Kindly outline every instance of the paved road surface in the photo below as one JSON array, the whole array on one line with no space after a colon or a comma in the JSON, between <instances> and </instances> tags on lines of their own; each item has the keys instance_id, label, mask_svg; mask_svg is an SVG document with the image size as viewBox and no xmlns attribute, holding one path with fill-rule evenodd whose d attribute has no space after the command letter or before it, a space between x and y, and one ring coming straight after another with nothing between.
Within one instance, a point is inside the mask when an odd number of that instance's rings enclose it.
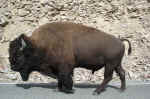
<instances>
[{"instance_id":1,"label":"paved road surface","mask_svg":"<svg viewBox=\"0 0 150 99\"><path fill-rule=\"evenodd\" d=\"M125 92L120 92L118 88L119 88L120 84L121 83L111 84L107 87L106 91L105 91L99 95L92 95L93 90L97 87L97 85L93 85L85 84L75 85L74 89L76 90L74 94L65 94L60 92L56 92L56 83L46 84L0 84L0 99L150 99L150 83L129 83L128 81L127 85L128 84L127 88Z\"/></svg>"}]
</instances>

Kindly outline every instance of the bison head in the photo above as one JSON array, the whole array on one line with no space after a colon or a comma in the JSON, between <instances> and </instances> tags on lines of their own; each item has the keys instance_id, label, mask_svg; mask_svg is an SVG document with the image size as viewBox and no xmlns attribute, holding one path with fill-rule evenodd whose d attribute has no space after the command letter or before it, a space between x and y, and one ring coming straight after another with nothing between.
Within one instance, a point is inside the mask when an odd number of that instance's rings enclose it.
<instances>
[{"instance_id":1,"label":"bison head","mask_svg":"<svg viewBox=\"0 0 150 99\"><path fill-rule=\"evenodd\" d=\"M21 35L17 38L14 40L10 42L9 49L9 59L10 65L12 70L15 71L19 72L21 76L23 81L27 81L29 77L29 74L32 72L33 68L32 63L34 62L33 58L34 60L33 55L34 50L32 46L32 45L24 34Z\"/></svg>"}]
</instances>

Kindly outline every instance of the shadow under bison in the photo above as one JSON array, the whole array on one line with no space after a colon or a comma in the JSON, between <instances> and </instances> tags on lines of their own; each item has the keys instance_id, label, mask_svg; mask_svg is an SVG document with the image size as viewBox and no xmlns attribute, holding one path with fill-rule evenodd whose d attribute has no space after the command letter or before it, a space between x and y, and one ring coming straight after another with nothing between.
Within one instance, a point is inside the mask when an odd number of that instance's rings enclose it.
<instances>
[{"instance_id":1,"label":"shadow under bison","mask_svg":"<svg viewBox=\"0 0 150 99\"><path fill-rule=\"evenodd\" d=\"M35 87L45 88L48 89L46 88L51 89L55 92L56 90L57 92L57 83L56 82L53 82L49 83L37 83L39 84L34 83L22 84L16 84L17 87L20 87L25 89L29 89ZM81 83L79 84L73 84L75 85L72 87L76 88L85 88L83 89L92 88L96 88L100 85L96 84L91 84L85 83ZM116 86L112 85L107 85L106 88L108 87L119 90L120 89ZM104 89L103 91L105 91Z\"/></svg>"}]
</instances>

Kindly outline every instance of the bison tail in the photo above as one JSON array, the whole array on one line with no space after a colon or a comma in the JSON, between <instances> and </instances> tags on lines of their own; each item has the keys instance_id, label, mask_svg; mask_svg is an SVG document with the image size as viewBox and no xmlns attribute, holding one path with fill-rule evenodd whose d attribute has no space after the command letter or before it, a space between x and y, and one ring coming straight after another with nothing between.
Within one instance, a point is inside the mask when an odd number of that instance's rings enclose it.
<instances>
[{"instance_id":1,"label":"bison tail","mask_svg":"<svg viewBox=\"0 0 150 99\"><path fill-rule=\"evenodd\" d=\"M126 39L121 38L120 40L123 41L127 41L129 45L128 54L129 56L131 54L132 50L130 41Z\"/></svg>"}]
</instances>

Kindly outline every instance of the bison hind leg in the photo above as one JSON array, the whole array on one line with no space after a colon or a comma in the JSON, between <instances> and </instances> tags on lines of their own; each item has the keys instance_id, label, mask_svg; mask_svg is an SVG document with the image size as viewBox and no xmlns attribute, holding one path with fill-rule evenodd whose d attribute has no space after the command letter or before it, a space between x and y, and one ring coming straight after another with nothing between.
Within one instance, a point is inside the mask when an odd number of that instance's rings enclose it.
<instances>
[{"instance_id":1,"label":"bison hind leg","mask_svg":"<svg viewBox=\"0 0 150 99\"><path fill-rule=\"evenodd\" d=\"M104 75L104 79L100 86L95 90L93 94L95 95L99 94L103 91L104 91L107 84L112 80L114 68L113 64L109 63L107 63L105 67Z\"/></svg>"},{"instance_id":2,"label":"bison hind leg","mask_svg":"<svg viewBox=\"0 0 150 99\"><path fill-rule=\"evenodd\" d=\"M121 91L124 91L126 88L125 73L125 70L122 68L121 63L119 66L115 68L116 73L119 75L121 82Z\"/></svg>"}]
</instances>

